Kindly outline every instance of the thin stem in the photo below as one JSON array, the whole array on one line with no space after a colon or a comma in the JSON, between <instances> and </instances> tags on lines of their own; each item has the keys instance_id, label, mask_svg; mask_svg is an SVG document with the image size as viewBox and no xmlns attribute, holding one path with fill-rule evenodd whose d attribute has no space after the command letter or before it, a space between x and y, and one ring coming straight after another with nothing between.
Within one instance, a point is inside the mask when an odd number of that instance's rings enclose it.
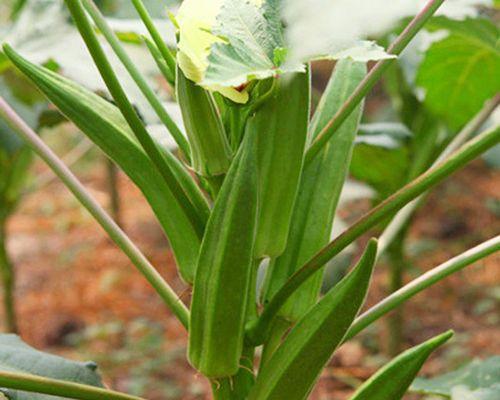
<instances>
[{"instance_id":1,"label":"thin stem","mask_svg":"<svg viewBox=\"0 0 500 400\"><path fill-rule=\"evenodd\" d=\"M7 249L6 232L7 218L0 218L0 272L2 281L3 297L6 330L11 333L18 333L17 320L15 310L15 296L14 292L15 284L15 273L14 266L10 258Z\"/></svg>"},{"instance_id":2,"label":"thin stem","mask_svg":"<svg viewBox=\"0 0 500 400\"><path fill-rule=\"evenodd\" d=\"M42 377L23 373L0 371L0 386L5 388L57 396L74 399L85 400L144 400L142 398L102 388L71 382Z\"/></svg>"},{"instance_id":3,"label":"thin stem","mask_svg":"<svg viewBox=\"0 0 500 400\"><path fill-rule=\"evenodd\" d=\"M81 0L65 0L67 6L84 41L105 83L117 105L137 139L160 173L169 187L187 216L200 235L203 233L205 224L198 216L189 198L178 181L157 145L146 129L129 100L101 46L95 32L86 15Z\"/></svg>"},{"instance_id":4,"label":"thin stem","mask_svg":"<svg viewBox=\"0 0 500 400\"><path fill-rule=\"evenodd\" d=\"M90 141L85 138L60 159L69 167L73 166L80 161L94 148L94 144ZM23 193L26 195L38 191L49 185L53 183L57 178L50 169L44 173L39 175L35 182Z\"/></svg>"},{"instance_id":5,"label":"thin stem","mask_svg":"<svg viewBox=\"0 0 500 400\"><path fill-rule=\"evenodd\" d=\"M401 189L362 217L347 230L326 246L293 275L289 278L285 285L277 292L259 318L250 324L247 332L248 340L255 344L261 344L266 339L272 322L275 316L287 300L308 278L360 236L411 201L437 184L464 165L500 142L500 125L483 133L466 144L443 162L428 171Z\"/></svg>"},{"instance_id":6,"label":"thin stem","mask_svg":"<svg viewBox=\"0 0 500 400\"><path fill-rule=\"evenodd\" d=\"M355 336L369 325L417 294L447 277L452 274L490 255L500 251L500 235L499 235L451 259L422 275L383 300L373 307L368 310L356 319L348 332L344 341L348 340Z\"/></svg>"},{"instance_id":7,"label":"thin stem","mask_svg":"<svg viewBox=\"0 0 500 400\"><path fill-rule=\"evenodd\" d=\"M113 161L106 157L105 162L106 170L109 201L109 209L111 213L112 219L116 222L118 226L123 227L121 216L121 206L120 195L118 187L118 176L119 170L117 166Z\"/></svg>"},{"instance_id":8,"label":"thin stem","mask_svg":"<svg viewBox=\"0 0 500 400\"><path fill-rule=\"evenodd\" d=\"M175 85L175 77L172 73L162 56L154 42L146 36L142 36L142 40L146 45L158 68L162 74L165 79L174 87Z\"/></svg>"},{"instance_id":9,"label":"thin stem","mask_svg":"<svg viewBox=\"0 0 500 400\"><path fill-rule=\"evenodd\" d=\"M407 230L402 230L398 235L391 245L388 250L390 280L389 278L388 296L398 290L403 286L404 272L406 265L406 261L404 251L405 240ZM398 308L388 317L388 327L387 352L389 356L394 357L401 352L403 341L403 335L404 317L402 308Z\"/></svg>"},{"instance_id":10,"label":"thin stem","mask_svg":"<svg viewBox=\"0 0 500 400\"><path fill-rule=\"evenodd\" d=\"M482 110L457 134L432 165L435 166L444 160L448 156L466 142L488 119L496 109L500 103L500 95L497 95L491 100L487 102ZM400 210L384 230L379 239L379 251L377 257L380 257L414 213L424 197L420 196Z\"/></svg>"},{"instance_id":11,"label":"thin stem","mask_svg":"<svg viewBox=\"0 0 500 400\"><path fill-rule=\"evenodd\" d=\"M362 100L373 88L385 72L392 64L396 60L392 59L378 61L358 86L350 97L321 131L308 149L305 159L306 164L310 163L319 152L343 123L350 115ZM396 56L402 53L402 52L430 18L433 16L445 0L430 0L422 10L409 24L388 49L388 53Z\"/></svg>"},{"instance_id":12,"label":"thin stem","mask_svg":"<svg viewBox=\"0 0 500 400\"><path fill-rule=\"evenodd\" d=\"M176 63L175 59L170 50L161 36L154 23L151 17L146 8L141 0L131 0L135 8L146 27L157 47L171 71L173 76L175 77L176 69Z\"/></svg>"},{"instance_id":13,"label":"thin stem","mask_svg":"<svg viewBox=\"0 0 500 400\"><path fill-rule=\"evenodd\" d=\"M181 300L136 246L88 192L82 184L68 168L6 102L0 95L0 115L20 137L24 139L34 152L40 156L103 228L114 242L118 245L142 274L150 283L184 326L188 328L189 312Z\"/></svg>"},{"instance_id":14,"label":"thin stem","mask_svg":"<svg viewBox=\"0 0 500 400\"><path fill-rule=\"evenodd\" d=\"M189 161L190 155L189 145L186 139L177 125L170 116L155 93L129 56L121 44L118 38L106 21L95 4L92 0L82 0L86 10L90 15L92 19L124 66L143 94L155 112L162 123L166 126L182 152Z\"/></svg>"}]
</instances>

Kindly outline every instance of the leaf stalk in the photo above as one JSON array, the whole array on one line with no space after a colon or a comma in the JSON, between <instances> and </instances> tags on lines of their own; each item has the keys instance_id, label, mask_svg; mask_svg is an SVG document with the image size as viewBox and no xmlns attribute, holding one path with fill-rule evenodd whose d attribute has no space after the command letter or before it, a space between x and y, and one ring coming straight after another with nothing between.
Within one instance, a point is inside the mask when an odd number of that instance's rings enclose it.
<instances>
[{"instance_id":1,"label":"leaf stalk","mask_svg":"<svg viewBox=\"0 0 500 400\"><path fill-rule=\"evenodd\" d=\"M277 292L259 318L249 323L247 330L247 340L254 344L261 344L267 337L274 318L289 297L313 274L355 240L389 216L443 180L451 174L475 158L500 142L500 125L483 133L463 146L444 161L408 184L362 217L347 230L331 242L320 251L288 279L287 283Z\"/></svg>"},{"instance_id":2,"label":"leaf stalk","mask_svg":"<svg viewBox=\"0 0 500 400\"><path fill-rule=\"evenodd\" d=\"M69 169L7 103L0 95L0 115L12 128L54 172L103 228L114 242L115 242L153 287L183 325L187 328L189 319L189 311L174 291L131 240L89 193L77 178Z\"/></svg>"},{"instance_id":3,"label":"leaf stalk","mask_svg":"<svg viewBox=\"0 0 500 400\"><path fill-rule=\"evenodd\" d=\"M395 60L393 59L386 59L377 62L345 103L325 126L318 135L307 151L305 158L305 165L309 164L326 144L362 100L372 89ZM430 0L424 8L413 19L388 49L388 54L399 56L402 52L425 24L435 13L444 2L446 0Z\"/></svg>"}]
</instances>

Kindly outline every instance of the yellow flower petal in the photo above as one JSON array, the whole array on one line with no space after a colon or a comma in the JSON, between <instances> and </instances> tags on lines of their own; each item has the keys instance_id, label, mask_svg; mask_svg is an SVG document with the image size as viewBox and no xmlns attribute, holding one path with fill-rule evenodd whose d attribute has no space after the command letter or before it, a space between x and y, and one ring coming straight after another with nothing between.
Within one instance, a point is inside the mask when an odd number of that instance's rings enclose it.
<instances>
[{"instance_id":1,"label":"yellow flower petal","mask_svg":"<svg viewBox=\"0 0 500 400\"><path fill-rule=\"evenodd\" d=\"M179 28L179 37L177 58L180 67L187 78L199 84L203 79L208 66L208 58L212 44L224 41L211 33L223 4L225 0L184 0L180 8L176 17L176 21ZM205 89L218 92L237 103L243 104L248 101L249 96L246 91L239 91L232 87L212 86ZM250 0L258 6L262 5L265 0Z\"/></svg>"}]
</instances>

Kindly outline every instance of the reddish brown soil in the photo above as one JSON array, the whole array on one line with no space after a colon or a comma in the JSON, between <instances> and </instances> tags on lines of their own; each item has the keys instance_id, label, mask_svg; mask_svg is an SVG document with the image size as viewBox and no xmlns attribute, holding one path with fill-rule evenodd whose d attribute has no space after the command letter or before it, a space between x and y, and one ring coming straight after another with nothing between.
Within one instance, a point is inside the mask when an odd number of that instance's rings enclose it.
<instances>
[{"instance_id":1,"label":"reddish brown soil","mask_svg":"<svg viewBox=\"0 0 500 400\"><path fill-rule=\"evenodd\" d=\"M15 262L18 276L16 292L21 334L25 341L38 348L76 358L85 357L89 354L100 355L111 354L123 345L123 337L108 341L96 339L85 351L67 345L67 335L90 326L115 321L131 322L142 316L159 324L164 332L164 351L174 356L154 373L157 380L171 382L180 399L209 399L207 384L191 370L182 357L186 341L186 334L146 282L86 212L82 211L76 202L61 184L55 183L41 191L27 197L9 226L10 238L9 246ZM454 343L442 350L427 363L423 373L435 373L469 358L500 354L498 310L498 302L491 305L490 293L500 282L500 255L496 254L468 268L413 299L405 308L405 338L409 346L452 327L459 334ZM432 194L427 204L419 213L411 232L411 248L429 246L411 259L407 280L478 243L500 232L500 219L492 210L491 204L500 202L500 172L489 170L479 160L456 175ZM374 329L342 347L325 373L313 395L313 399L345 399L354 385L367 378L383 360L379 349L384 347L386 332L382 321ZM122 196L124 228L179 293L189 294L186 287L178 278L164 237L138 190L121 175L120 188ZM129 375L137 361L105 366L102 372L108 385L120 390L126 390ZM84 182L98 199L105 203L104 165L83 174ZM377 271L367 304L373 304L385 294L386 268L382 265ZM152 388L145 396L149 399L166 399L165 395ZM356 213L366 208L367 204L357 204ZM477 312L481 304L486 304L484 312Z\"/></svg>"}]
</instances>

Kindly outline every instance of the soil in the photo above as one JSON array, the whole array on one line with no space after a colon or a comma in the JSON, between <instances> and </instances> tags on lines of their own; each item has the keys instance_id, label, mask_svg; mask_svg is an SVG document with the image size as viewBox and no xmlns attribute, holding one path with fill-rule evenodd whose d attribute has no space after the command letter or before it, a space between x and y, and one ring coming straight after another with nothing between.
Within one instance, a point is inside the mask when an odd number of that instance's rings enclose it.
<instances>
[{"instance_id":1,"label":"soil","mask_svg":"<svg viewBox=\"0 0 500 400\"><path fill-rule=\"evenodd\" d=\"M76 359L93 358L98 361L106 384L116 389L138 393L149 399L208 399L208 384L190 368L184 360L186 333L134 267L60 183L57 182L25 198L9 225L9 248L16 265L17 276L16 295L20 332L23 339L34 347ZM468 359L500 354L499 295L500 255L496 254L458 273L411 300L405 307L405 347L416 344L438 333L452 328L458 333L453 342L436 353L425 366L422 373L431 375L453 367ZM408 269L405 280L409 280L447 259L497 234L500 230L500 171L491 170L481 161L476 161L436 189L418 214L410 232ZM316 399L346 399L353 387L371 375L387 358L384 353L387 334L383 320L340 349L325 372L311 398ZM190 290L177 276L173 259L164 236L140 193L124 176L119 175L123 227L172 286L188 300ZM97 199L106 205L105 163L94 163L94 167L79 173L81 178ZM387 269L383 261L376 272L367 304L373 304L386 293ZM351 219L369 207L367 201L354 203L344 215ZM36 165L39 173L46 169L41 165ZM165 355L158 363L158 354Z\"/></svg>"}]
</instances>

